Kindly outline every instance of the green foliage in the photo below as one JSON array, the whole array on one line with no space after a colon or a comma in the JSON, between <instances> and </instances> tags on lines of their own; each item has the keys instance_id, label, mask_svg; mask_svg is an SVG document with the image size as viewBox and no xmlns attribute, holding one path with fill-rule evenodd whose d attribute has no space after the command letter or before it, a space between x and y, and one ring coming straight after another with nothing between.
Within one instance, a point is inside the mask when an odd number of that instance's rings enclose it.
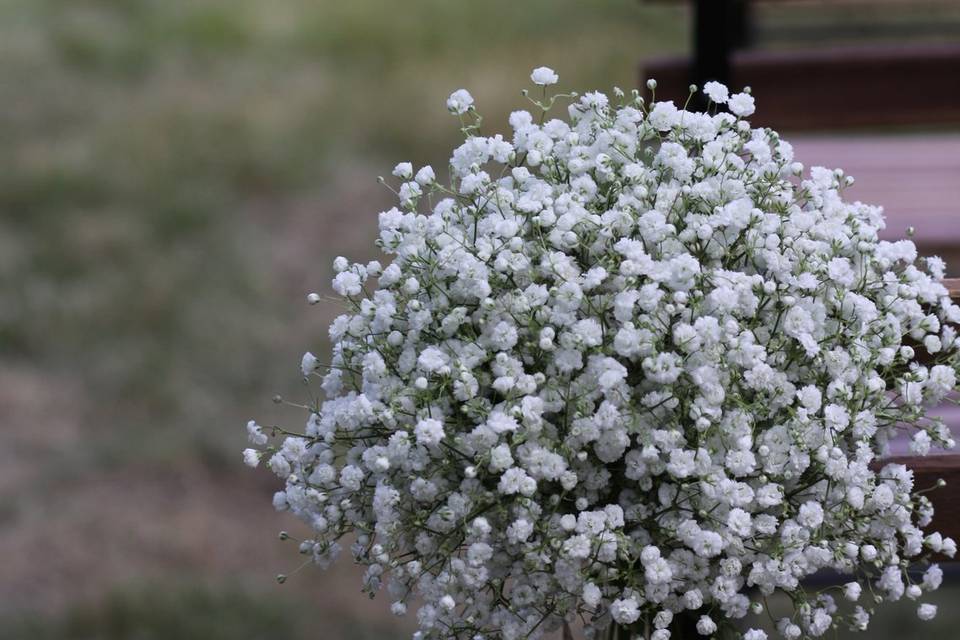
<instances>
[{"instance_id":1,"label":"green foliage","mask_svg":"<svg viewBox=\"0 0 960 640\"><path fill-rule=\"evenodd\" d=\"M468 83L496 122L522 102L509 88L538 64L554 60L568 83L634 84L637 61L646 50L678 47L686 24L675 9L643 7L633 0L458 3L435 0L412 0L401 7L384 1L232 0L11 0L0 5L0 90L5 106L0 115L0 283L9 301L0 312L0 353L67 374L81 365L88 397L94 400L84 421L102 426L92 433L91 460L112 461L193 451L203 441L233 455L238 441L225 435L275 391L290 391L297 350L310 346L281 331L278 321L297 312L304 286L280 282L276 257L290 250L277 240L293 209L337 192L337 181L349 166L365 167L373 200L380 191L372 178L403 158L445 166L442 151L458 133L442 105L451 89ZM331 254L370 251L340 236L316 239L316 249L297 266L300 282L324 291ZM377 210L357 211L370 225Z\"/></svg>"},{"instance_id":2,"label":"green foliage","mask_svg":"<svg viewBox=\"0 0 960 640\"><path fill-rule=\"evenodd\" d=\"M0 640L199 640L292 640L322 637L331 640L381 640L390 636L358 621L342 618L322 624L325 631L321 634L307 625L305 616L298 612L291 601L278 595L256 597L234 589L215 590L199 587L179 589L170 585L159 585L130 592L117 592L95 606L77 606L56 618L10 619L0 625Z\"/></svg>"},{"instance_id":3,"label":"green foliage","mask_svg":"<svg viewBox=\"0 0 960 640\"><path fill-rule=\"evenodd\" d=\"M85 539L120 536L93 490L75 494L79 479L106 473L153 477L171 493L182 491L171 478L181 469L201 467L220 478L249 473L239 462L245 420L270 410L271 394L302 398L296 367L303 350L325 351L327 311L302 305L307 290L327 291L334 255L371 256L376 213L387 194L374 180L400 160L430 161L441 171L458 128L443 106L449 91L468 84L489 114L500 121L523 101L512 89L538 64L555 64L570 85L634 84L638 59L646 52L683 47L686 25L680 9L644 7L634 0L548 0L472 2L349 0L4 0L0 7L0 274L0 375L11 369L16 380L43 381L43 391L22 401L9 426L25 436L13 443L14 464L6 464L3 549L31 548L31 540L56 534L31 530L30 513L44 511L45 527L73 530L72 516L55 507L55 496L76 495L78 510L102 525L85 527L72 543L78 556L89 552ZM0 638L298 638L273 612L285 610L277 601L159 588L74 607L64 618L0 623ZM18 607L45 609L45 596L62 603L76 597L74 586L47 581L31 597L0 604L0 618ZM129 573L143 579L169 572L171 559L129 557ZM355 622L343 612L312 637L378 638L335 626ZM36 557L29 571L58 573L53 556ZM257 537L247 522L230 522L240 537ZM205 619L242 621L233 626L202 627ZM106 566L90 583L108 584L114 576ZM251 573L277 570L262 557ZM49 415L64 415L59 431L50 424ZM197 559L210 580L218 569ZM249 497L269 508L269 493Z\"/></svg>"}]
</instances>

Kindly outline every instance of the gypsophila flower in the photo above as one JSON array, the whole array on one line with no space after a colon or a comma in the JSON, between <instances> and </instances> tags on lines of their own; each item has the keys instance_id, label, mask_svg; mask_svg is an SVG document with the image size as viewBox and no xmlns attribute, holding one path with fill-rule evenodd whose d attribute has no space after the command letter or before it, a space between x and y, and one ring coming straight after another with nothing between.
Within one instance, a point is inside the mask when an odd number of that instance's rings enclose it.
<instances>
[{"instance_id":1,"label":"gypsophila flower","mask_svg":"<svg viewBox=\"0 0 960 640\"><path fill-rule=\"evenodd\" d=\"M729 91L727 87L721 83L714 81L709 81L704 84L703 90L705 95L713 102L717 104L724 104L728 101L729 95Z\"/></svg>"},{"instance_id":2,"label":"gypsophila flower","mask_svg":"<svg viewBox=\"0 0 960 640\"><path fill-rule=\"evenodd\" d=\"M823 167L804 168L776 132L749 126L755 99L708 81L704 94L727 111L694 114L669 102L646 103L636 94L591 92L570 99L564 117L550 110L563 96L550 96L510 115L508 134L483 135L462 117L465 140L450 156L450 184L440 184L431 167L395 166L397 205L379 214L378 246L394 259L385 266L336 258L332 286L347 308L330 326L331 358L323 365L308 351L300 370L323 391L309 406L303 432L247 426L246 464L266 467L285 483L273 505L300 518L308 529L298 550L322 568L336 559L346 538L370 596L385 589L394 615L415 614L418 640L536 640L578 619L593 640L617 625L628 635L667 640L682 621L704 635L768 640L759 623L765 597L781 591L794 610L777 621L775 635L788 640L823 637L833 628L867 629L875 602L922 598L944 582L941 568L926 564L934 554L955 555L956 541L928 530L934 510L906 466L884 460L890 441L903 434L919 456L955 445L950 431L928 410L957 391L959 307L947 297L942 259L920 259L912 241L881 241L884 220L880 208L842 199L849 176ZM847 576L841 590L820 591L803 580L825 569ZM446 103L452 114L477 116L471 95L460 89ZM558 80L545 66L530 74L544 88ZM935 606L920 604L919 618L933 618Z\"/></svg>"},{"instance_id":3,"label":"gypsophila flower","mask_svg":"<svg viewBox=\"0 0 960 640\"><path fill-rule=\"evenodd\" d=\"M397 164L391 174L399 178L408 179L412 178L413 172L413 168L411 162L403 162Z\"/></svg>"},{"instance_id":4,"label":"gypsophila flower","mask_svg":"<svg viewBox=\"0 0 960 640\"><path fill-rule=\"evenodd\" d=\"M552 85L558 83L558 75L551 69L547 67L539 67L534 69L530 77L534 84L544 86Z\"/></svg>"},{"instance_id":5,"label":"gypsophila flower","mask_svg":"<svg viewBox=\"0 0 960 640\"><path fill-rule=\"evenodd\" d=\"M471 94L466 89L459 89L451 94L446 103L448 110L457 115L461 115L467 112L474 104L474 100Z\"/></svg>"},{"instance_id":6,"label":"gypsophila flower","mask_svg":"<svg viewBox=\"0 0 960 640\"><path fill-rule=\"evenodd\" d=\"M861 585L857 582L851 582L844 585L844 595L846 599L855 602L859 600L862 590Z\"/></svg>"},{"instance_id":7,"label":"gypsophila flower","mask_svg":"<svg viewBox=\"0 0 960 640\"><path fill-rule=\"evenodd\" d=\"M263 432L261 427L254 421L250 420L247 424L247 435L250 443L256 446L262 446L268 443L268 436Z\"/></svg>"},{"instance_id":8,"label":"gypsophila flower","mask_svg":"<svg viewBox=\"0 0 960 640\"><path fill-rule=\"evenodd\" d=\"M715 622L708 616L705 615L700 617L696 624L696 628L699 634L705 636L712 635L718 628Z\"/></svg>"},{"instance_id":9,"label":"gypsophila flower","mask_svg":"<svg viewBox=\"0 0 960 640\"><path fill-rule=\"evenodd\" d=\"M425 166L418 170L415 176L416 182L423 186L427 186L432 184L435 182L436 178L434 171L431 166Z\"/></svg>"},{"instance_id":10,"label":"gypsophila flower","mask_svg":"<svg viewBox=\"0 0 960 640\"><path fill-rule=\"evenodd\" d=\"M303 356L301 362L301 371L303 376L307 376L316 370L319 364L319 360L310 352L306 352Z\"/></svg>"},{"instance_id":11,"label":"gypsophila flower","mask_svg":"<svg viewBox=\"0 0 960 640\"><path fill-rule=\"evenodd\" d=\"M260 451L250 448L248 448L243 451L243 459L245 464L253 468L257 467L259 463L260 459Z\"/></svg>"},{"instance_id":12,"label":"gypsophila flower","mask_svg":"<svg viewBox=\"0 0 960 640\"><path fill-rule=\"evenodd\" d=\"M931 620L936 617L937 613L937 606L930 604L921 604L918 608L918 617L922 620L927 621Z\"/></svg>"},{"instance_id":13,"label":"gypsophila flower","mask_svg":"<svg viewBox=\"0 0 960 640\"><path fill-rule=\"evenodd\" d=\"M437 420L428 418L418 422L414 430L417 443L422 445L429 446L435 445L440 443L444 436L443 425Z\"/></svg>"},{"instance_id":14,"label":"gypsophila flower","mask_svg":"<svg viewBox=\"0 0 960 640\"><path fill-rule=\"evenodd\" d=\"M923 575L923 587L929 591L932 591L938 589L942 583L943 575L942 569L937 565L931 565Z\"/></svg>"},{"instance_id":15,"label":"gypsophila flower","mask_svg":"<svg viewBox=\"0 0 960 640\"><path fill-rule=\"evenodd\" d=\"M747 117L753 114L755 110L755 102L752 96L746 93L738 93L731 96L727 102L729 108L732 113L739 117Z\"/></svg>"},{"instance_id":16,"label":"gypsophila flower","mask_svg":"<svg viewBox=\"0 0 960 640\"><path fill-rule=\"evenodd\" d=\"M623 625L629 625L637 621L640 616L640 610L637 600L632 597L615 600L611 605L611 615L616 622Z\"/></svg>"}]
</instances>

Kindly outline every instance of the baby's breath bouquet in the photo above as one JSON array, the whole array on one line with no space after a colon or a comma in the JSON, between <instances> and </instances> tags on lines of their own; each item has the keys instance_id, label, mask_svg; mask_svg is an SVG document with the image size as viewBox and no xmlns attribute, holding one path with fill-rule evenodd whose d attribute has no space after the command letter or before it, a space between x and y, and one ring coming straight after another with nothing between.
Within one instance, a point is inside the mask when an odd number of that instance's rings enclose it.
<instances>
[{"instance_id":1,"label":"baby's breath bouquet","mask_svg":"<svg viewBox=\"0 0 960 640\"><path fill-rule=\"evenodd\" d=\"M450 157L448 185L429 167L396 166L398 206L380 214L378 247L394 257L388 266L336 259L333 287L349 308L329 328L334 352L326 365L307 352L302 375L318 381L326 399L313 401L303 434L250 422L247 463L264 461L286 484L273 503L303 519L311 531L299 547L312 563L327 565L347 543L355 561L366 566L365 591L386 591L398 616L415 607L419 639L520 639L579 628L589 638L677 638L682 634L763 640L768 627L787 640L822 636L833 627L866 628L873 608L884 600L917 599L919 618L929 619L937 608L919 601L943 579L931 555L954 555L956 542L922 529L931 522L932 506L906 467L881 460L892 437L908 433L915 453L954 446L947 427L926 412L957 388L959 307L950 302L939 258L919 259L912 241L881 242L882 209L842 198L851 178L817 166L807 172L776 132L749 126L755 99L711 81L703 89L712 106L703 114L624 92L550 95L557 74L544 67L533 71L532 108L510 115L511 135L486 136L468 91L453 92L447 103L467 138ZM802 580L823 569L840 573L842 586L813 591ZM791 614L767 620L767 599L777 592L792 602Z\"/></svg>"}]
</instances>

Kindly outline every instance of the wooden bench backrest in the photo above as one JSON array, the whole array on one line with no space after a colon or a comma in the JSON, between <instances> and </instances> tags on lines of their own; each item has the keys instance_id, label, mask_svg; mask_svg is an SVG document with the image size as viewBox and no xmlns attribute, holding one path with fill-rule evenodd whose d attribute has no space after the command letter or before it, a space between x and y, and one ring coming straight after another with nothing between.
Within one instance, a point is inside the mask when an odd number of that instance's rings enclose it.
<instances>
[{"instance_id":1,"label":"wooden bench backrest","mask_svg":"<svg viewBox=\"0 0 960 640\"><path fill-rule=\"evenodd\" d=\"M915 490L931 488L942 478L947 485L927 494L933 503L935 510L934 522L927 528L931 531L938 531L955 539L960 539L960 455L955 454L918 456L899 456L882 461L904 464L915 472ZM960 279L949 279L944 282L954 300L960 301ZM954 559L960 561L960 557Z\"/></svg>"}]
</instances>

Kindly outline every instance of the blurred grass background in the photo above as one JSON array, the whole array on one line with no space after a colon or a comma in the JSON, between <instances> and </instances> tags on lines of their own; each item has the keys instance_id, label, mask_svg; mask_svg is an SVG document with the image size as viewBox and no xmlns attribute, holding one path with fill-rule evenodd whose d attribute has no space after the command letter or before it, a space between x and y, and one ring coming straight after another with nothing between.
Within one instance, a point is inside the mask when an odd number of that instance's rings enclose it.
<instances>
[{"instance_id":1,"label":"blurred grass background","mask_svg":"<svg viewBox=\"0 0 960 640\"><path fill-rule=\"evenodd\" d=\"M309 568L279 587L272 576L297 567L296 550L277 541L276 530L297 525L274 515L268 500L276 485L265 473L249 471L238 462L246 418L293 423L303 417L268 402L275 392L295 400L306 395L297 382L300 353L325 351L326 326L337 309L302 304L306 291L328 292L332 257L372 258L376 213L390 205L389 193L375 182L402 159L442 167L459 133L443 104L451 89L468 87L490 126L501 129L510 110L520 107L529 69L545 63L559 70L563 88L634 87L638 62L646 56L687 50L689 18L683 6L642 5L634 0L488 0L484 2L333 0L0 0L0 419L4 438L0 461L0 639L378 639L405 637L411 624L388 617L386 604L364 601L357 573L345 563L327 574Z\"/></svg>"},{"instance_id":2,"label":"blurred grass background","mask_svg":"<svg viewBox=\"0 0 960 640\"><path fill-rule=\"evenodd\" d=\"M410 622L397 623L382 604L361 597L359 576L346 562L329 574L306 569L280 588L272 577L299 564L294 545L276 539L278 529L297 525L274 514L269 501L276 482L238 462L247 418L298 423L303 417L269 403L274 392L301 400L298 365L303 350L325 351L326 326L338 309L303 304L306 291L328 292L333 256L374 257L376 213L390 205L390 194L375 181L402 159L444 167L458 128L443 106L450 91L468 86L490 123L504 123L535 65L555 65L567 88L633 86L642 55L685 48L687 23L683 9L643 7L633 0L406 1L253 0L0 0L0 418L4 440L0 458L0 638L233 638L406 638Z\"/></svg>"}]
</instances>

